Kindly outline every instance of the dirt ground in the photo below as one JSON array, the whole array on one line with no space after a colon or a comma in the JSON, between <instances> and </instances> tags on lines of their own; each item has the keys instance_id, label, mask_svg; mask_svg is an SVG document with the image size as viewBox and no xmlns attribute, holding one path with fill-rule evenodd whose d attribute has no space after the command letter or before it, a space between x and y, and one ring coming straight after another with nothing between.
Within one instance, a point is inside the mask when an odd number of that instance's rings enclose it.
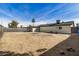
<instances>
[{"instance_id":1,"label":"dirt ground","mask_svg":"<svg viewBox=\"0 0 79 59\"><path fill-rule=\"evenodd\" d=\"M4 33L1 39L0 40L0 51L9 51L17 53L31 53L33 55L39 55L45 52L56 45L63 41L67 39L70 35L64 34L57 34L43 33L39 32L41 33L37 32L35 33L29 32L4 32Z\"/></svg>"},{"instance_id":2,"label":"dirt ground","mask_svg":"<svg viewBox=\"0 0 79 59\"><path fill-rule=\"evenodd\" d=\"M40 55L41 56L79 56L79 35L75 34L70 35L66 40L65 40L56 45L47 51Z\"/></svg>"}]
</instances>

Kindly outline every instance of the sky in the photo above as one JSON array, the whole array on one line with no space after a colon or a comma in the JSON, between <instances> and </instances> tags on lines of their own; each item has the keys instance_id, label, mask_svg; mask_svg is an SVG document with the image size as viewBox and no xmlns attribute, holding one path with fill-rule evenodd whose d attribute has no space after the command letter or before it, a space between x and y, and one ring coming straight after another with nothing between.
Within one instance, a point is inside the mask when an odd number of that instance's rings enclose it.
<instances>
[{"instance_id":1,"label":"sky","mask_svg":"<svg viewBox=\"0 0 79 59\"><path fill-rule=\"evenodd\" d=\"M32 26L32 18L34 18L36 22L35 21L35 25L45 24L52 23L56 22L56 20L67 21L75 21L75 23L78 23L79 21L79 4L77 3L0 3L0 24L1 24L6 27L8 27L8 23L9 23L13 20L17 21L19 24L18 26L23 25L23 26L27 26L31 24Z\"/></svg>"}]
</instances>

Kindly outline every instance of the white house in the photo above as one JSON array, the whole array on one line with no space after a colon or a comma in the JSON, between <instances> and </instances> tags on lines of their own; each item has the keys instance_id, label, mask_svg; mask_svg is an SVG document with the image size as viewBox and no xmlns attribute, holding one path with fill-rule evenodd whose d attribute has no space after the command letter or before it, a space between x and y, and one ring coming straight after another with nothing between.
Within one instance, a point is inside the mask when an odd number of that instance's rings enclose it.
<instances>
[{"instance_id":1,"label":"white house","mask_svg":"<svg viewBox=\"0 0 79 59\"><path fill-rule=\"evenodd\" d=\"M61 23L58 19L57 22L52 24L46 24L38 26L41 28L39 28L40 32L46 32L59 33L71 33L71 27L74 27L74 21L62 22Z\"/></svg>"}]
</instances>

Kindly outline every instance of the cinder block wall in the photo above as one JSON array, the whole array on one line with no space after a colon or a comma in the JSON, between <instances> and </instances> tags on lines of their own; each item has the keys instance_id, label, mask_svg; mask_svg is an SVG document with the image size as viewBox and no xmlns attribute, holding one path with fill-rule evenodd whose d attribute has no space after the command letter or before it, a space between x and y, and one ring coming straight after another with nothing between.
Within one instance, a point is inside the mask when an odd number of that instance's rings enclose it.
<instances>
[{"instance_id":1,"label":"cinder block wall","mask_svg":"<svg viewBox=\"0 0 79 59\"><path fill-rule=\"evenodd\" d=\"M46 27L40 27L40 31L43 32L54 32L57 33L55 32L60 33L71 33L71 27L69 26L54 26L48 27L50 26ZM62 29L59 29L59 27L62 27Z\"/></svg>"}]
</instances>

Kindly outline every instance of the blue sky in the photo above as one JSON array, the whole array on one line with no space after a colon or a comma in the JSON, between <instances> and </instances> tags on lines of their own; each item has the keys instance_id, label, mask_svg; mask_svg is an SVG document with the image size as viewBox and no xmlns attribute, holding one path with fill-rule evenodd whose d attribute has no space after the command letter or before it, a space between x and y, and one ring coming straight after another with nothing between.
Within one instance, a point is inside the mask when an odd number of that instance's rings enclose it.
<instances>
[{"instance_id":1,"label":"blue sky","mask_svg":"<svg viewBox=\"0 0 79 59\"><path fill-rule=\"evenodd\" d=\"M21 25L25 26L29 26L27 25L32 24L31 21L33 17L34 17L36 21L35 25L43 24L52 23L56 21L58 19L60 19L62 21L70 21L74 20L76 23L79 22L78 19L79 21L79 4L75 3L70 3L72 4L68 3L12 3L14 4L10 3L5 3L7 4L3 3L1 4L0 5L0 23L5 26L7 27L7 24L13 20L15 20L20 23L19 26Z\"/></svg>"}]
</instances>

